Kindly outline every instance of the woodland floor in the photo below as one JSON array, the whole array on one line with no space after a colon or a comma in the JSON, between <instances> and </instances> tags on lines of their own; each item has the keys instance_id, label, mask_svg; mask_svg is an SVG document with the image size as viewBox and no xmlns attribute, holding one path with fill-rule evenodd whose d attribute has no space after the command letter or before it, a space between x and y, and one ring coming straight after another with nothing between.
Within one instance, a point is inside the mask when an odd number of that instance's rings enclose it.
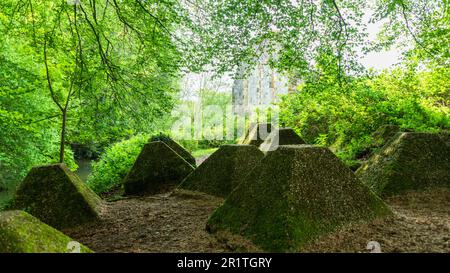
<instances>
[{"instance_id":1,"label":"woodland floor","mask_svg":"<svg viewBox=\"0 0 450 273\"><path fill-rule=\"evenodd\" d=\"M105 205L100 222L87 224L64 232L97 252L256 252L260 251L248 241L239 236L224 234L211 235L205 231L205 224L212 211L224 200L204 194L195 194L182 192L180 193L121 199L113 202L109 202ZM377 220L369 224L364 224L348 227L338 232L321 238L304 248L304 252L369 252L366 248L368 241L376 241L380 243L382 252L450 252L450 189L436 189L423 192L413 192L390 198L386 201L394 212L394 216L383 220Z\"/></svg>"}]
</instances>

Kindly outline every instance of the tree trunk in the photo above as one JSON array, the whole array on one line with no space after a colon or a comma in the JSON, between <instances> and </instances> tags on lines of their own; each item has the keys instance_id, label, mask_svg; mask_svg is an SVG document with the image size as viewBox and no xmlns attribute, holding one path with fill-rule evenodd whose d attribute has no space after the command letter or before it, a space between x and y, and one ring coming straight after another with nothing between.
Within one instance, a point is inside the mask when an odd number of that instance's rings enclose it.
<instances>
[{"instance_id":1,"label":"tree trunk","mask_svg":"<svg viewBox=\"0 0 450 273\"><path fill-rule=\"evenodd\" d=\"M62 125L61 129L60 148L60 156L59 163L64 163L65 147L65 143L66 125L67 115L67 111L65 108L62 112Z\"/></svg>"}]
</instances>

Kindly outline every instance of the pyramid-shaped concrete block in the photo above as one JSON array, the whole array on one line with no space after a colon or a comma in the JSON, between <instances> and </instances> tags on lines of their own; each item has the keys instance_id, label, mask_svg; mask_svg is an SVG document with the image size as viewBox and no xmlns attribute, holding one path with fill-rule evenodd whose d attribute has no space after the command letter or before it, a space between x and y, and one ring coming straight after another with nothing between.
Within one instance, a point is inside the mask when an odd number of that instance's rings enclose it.
<instances>
[{"instance_id":1,"label":"pyramid-shaped concrete block","mask_svg":"<svg viewBox=\"0 0 450 273\"><path fill-rule=\"evenodd\" d=\"M390 215L390 211L383 201L374 194L328 149L306 145L280 146L277 150L269 152L257 167L253 169L243 182L228 196L223 205L216 210L207 222L207 229L212 232L224 230L245 236L266 251L286 252L300 250L303 245L322 235L336 230L344 225L364 221L369 221L375 218Z\"/></svg>"},{"instance_id":2,"label":"pyramid-shaped concrete block","mask_svg":"<svg viewBox=\"0 0 450 273\"><path fill-rule=\"evenodd\" d=\"M305 144L305 141L291 128L280 128L278 129L273 131L265 141L260 145L260 149L264 152L276 150L280 145L298 145Z\"/></svg>"},{"instance_id":3,"label":"pyramid-shaped concrete block","mask_svg":"<svg viewBox=\"0 0 450 273\"><path fill-rule=\"evenodd\" d=\"M16 192L12 205L13 209L26 211L47 224L56 228L70 227L98 219L98 215L101 204L101 200L96 194L86 187L77 175L72 172L63 164L48 165L33 167Z\"/></svg>"},{"instance_id":4,"label":"pyramid-shaped concrete block","mask_svg":"<svg viewBox=\"0 0 450 273\"><path fill-rule=\"evenodd\" d=\"M194 167L185 160L176 152L163 142L159 141L149 143L145 144L141 152L129 173L124 180L124 184L125 194L129 195L142 194L154 194L167 192L171 190L177 185L194 170Z\"/></svg>"},{"instance_id":5,"label":"pyramid-shaped concrete block","mask_svg":"<svg viewBox=\"0 0 450 273\"><path fill-rule=\"evenodd\" d=\"M450 148L442 140L438 134L424 133L402 132L404 133L397 133L382 149L379 153L375 154L364 164L358 169L356 173L358 177L378 194L386 196L397 194L409 190L419 190L436 186L450 187Z\"/></svg>"},{"instance_id":6,"label":"pyramid-shaped concrete block","mask_svg":"<svg viewBox=\"0 0 450 273\"><path fill-rule=\"evenodd\" d=\"M165 140L164 143L177 153L190 164L195 167L196 165L196 161L194 157L183 147L177 142L175 140L168 138L170 139Z\"/></svg>"},{"instance_id":7,"label":"pyramid-shaped concrete block","mask_svg":"<svg viewBox=\"0 0 450 273\"><path fill-rule=\"evenodd\" d=\"M252 145L223 145L214 153L183 181L179 188L195 191L198 191L221 197L225 197L229 195L234 188L242 182L246 175L260 162L264 155L258 148Z\"/></svg>"},{"instance_id":8,"label":"pyramid-shaped concrete block","mask_svg":"<svg viewBox=\"0 0 450 273\"><path fill-rule=\"evenodd\" d=\"M0 212L0 253L60 253L77 252L84 253L93 252L86 247L73 240L59 231L49 226L24 211L13 210L15 211L8 211Z\"/></svg>"},{"instance_id":9,"label":"pyramid-shaped concrete block","mask_svg":"<svg viewBox=\"0 0 450 273\"><path fill-rule=\"evenodd\" d=\"M272 131L276 129L275 126L270 123L258 123L260 124L255 124L251 125L247 133L245 138L242 142L241 144L249 145L253 145L259 147L269 136Z\"/></svg>"},{"instance_id":10,"label":"pyramid-shaped concrete block","mask_svg":"<svg viewBox=\"0 0 450 273\"><path fill-rule=\"evenodd\" d=\"M439 134L439 135L441 139L446 145L450 147L450 132L448 131L444 131Z\"/></svg>"},{"instance_id":11,"label":"pyramid-shaped concrete block","mask_svg":"<svg viewBox=\"0 0 450 273\"><path fill-rule=\"evenodd\" d=\"M196 161L194 157L182 146L177 142L171 138L167 136L163 135L156 136L149 139L149 142L160 141L164 142L164 143L177 153L184 159L193 166L195 167L196 165Z\"/></svg>"}]
</instances>

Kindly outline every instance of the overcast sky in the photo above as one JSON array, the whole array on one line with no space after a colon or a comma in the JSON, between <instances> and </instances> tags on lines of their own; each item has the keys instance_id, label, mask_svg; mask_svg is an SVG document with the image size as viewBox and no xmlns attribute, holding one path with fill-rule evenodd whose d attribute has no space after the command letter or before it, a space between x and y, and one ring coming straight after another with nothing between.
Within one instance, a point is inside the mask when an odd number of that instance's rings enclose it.
<instances>
[{"instance_id":1,"label":"overcast sky","mask_svg":"<svg viewBox=\"0 0 450 273\"><path fill-rule=\"evenodd\" d=\"M367 68L372 68L376 70L381 70L391 68L392 66L400 61L401 55L400 51L395 48L390 49L392 50L377 52L371 52L366 55L360 60L363 65ZM369 23L370 18L372 13L369 11L374 9L368 9L363 19L366 23L367 29L369 36L369 41L371 42L375 41L378 34L382 26L382 22L373 23ZM373 4L372 2L368 5Z\"/></svg>"}]
</instances>

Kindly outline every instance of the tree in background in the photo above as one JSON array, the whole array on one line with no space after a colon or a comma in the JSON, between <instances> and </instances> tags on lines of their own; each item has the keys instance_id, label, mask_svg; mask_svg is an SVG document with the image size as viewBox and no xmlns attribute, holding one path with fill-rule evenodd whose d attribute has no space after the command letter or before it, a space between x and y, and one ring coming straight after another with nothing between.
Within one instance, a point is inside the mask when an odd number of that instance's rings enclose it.
<instances>
[{"instance_id":1,"label":"tree in background","mask_svg":"<svg viewBox=\"0 0 450 273\"><path fill-rule=\"evenodd\" d=\"M248 64L250 68L260 58L261 54L269 54L272 65L280 70L295 73L297 77L308 78L317 74L316 65L317 61L326 62L326 66L333 67L336 71L336 77L339 82L340 76L357 68L356 63L357 56L355 47L363 41L364 33L360 31L363 13L366 3L358 0L340 1L327 0L323 1L293 1L289 0L271 1L247 0L249 1L227 0L221 1L200 0L196 1L186 1L191 13L190 27L194 41L199 41L192 47L190 58L192 68L201 68L206 64L212 64L216 67L218 72L235 71L243 63Z\"/></svg>"},{"instance_id":2,"label":"tree in background","mask_svg":"<svg viewBox=\"0 0 450 273\"><path fill-rule=\"evenodd\" d=\"M50 162L70 162L64 158L67 153L66 144L75 141L106 141L130 135L137 131L151 130L164 115L169 113L174 103L173 95L177 90L180 55L173 42L172 32L177 24L178 12L177 1L154 2L148 1L76 1L72 4L67 1L5 0L0 3L0 31L2 38L0 46L0 58L8 81L2 81L0 85L1 139L7 139L0 149L2 166L18 167L23 175L32 164ZM54 151L55 130L59 126L59 155L57 159L52 155L47 158L47 150L37 146L44 142ZM34 143L22 137L14 139L13 135L23 135L34 131ZM11 179L16 182L21 180L22 175ZM14 98L15 104L8 104ZM29 148L20 150L24 145Z\"/></svg>"},{"instance_id":3,"label":"tree in background","mask_svg":"<svg viewBox=\"0 0 450 273\"><path fill-rule=\"evenodd\" d=\"M449 60L450 54L448 48L450 37L450 21L449 2L445 0L377 0L375 6L375 13L372 21L384 21L383 27L379 37L378 47L381 48L391 47L397 43L403 44L406 48L405 54L408 59L419 61L426 65L444 67L449 65Z\"/></svg>"}]
</instances>

